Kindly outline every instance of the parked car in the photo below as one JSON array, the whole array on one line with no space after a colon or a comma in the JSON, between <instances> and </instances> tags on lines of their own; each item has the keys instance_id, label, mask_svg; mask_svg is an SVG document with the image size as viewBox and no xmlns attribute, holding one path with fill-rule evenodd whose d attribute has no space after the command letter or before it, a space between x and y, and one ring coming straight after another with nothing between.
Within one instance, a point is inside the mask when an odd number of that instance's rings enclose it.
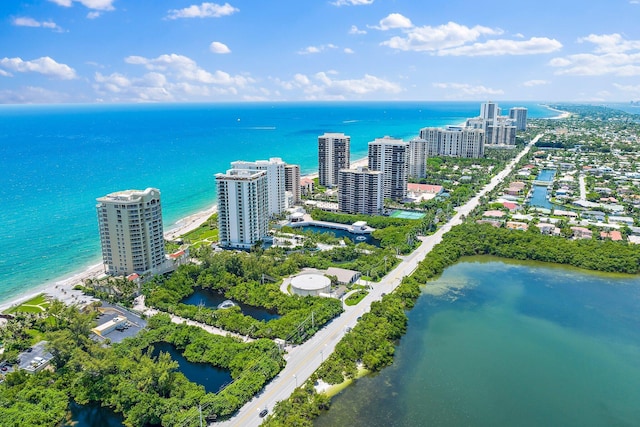
<instances>
[{"instance_id":1,"label":"parked car","mask_svg":"<svg viewBox=\"0 0 640 427\"><path fill-rule=\"evenodd\" d=\"M261 411L260 411L259 415L261 418L265 417L268 413L268 408L267 410L266 408Z\"/></svg>"}]
</instances>

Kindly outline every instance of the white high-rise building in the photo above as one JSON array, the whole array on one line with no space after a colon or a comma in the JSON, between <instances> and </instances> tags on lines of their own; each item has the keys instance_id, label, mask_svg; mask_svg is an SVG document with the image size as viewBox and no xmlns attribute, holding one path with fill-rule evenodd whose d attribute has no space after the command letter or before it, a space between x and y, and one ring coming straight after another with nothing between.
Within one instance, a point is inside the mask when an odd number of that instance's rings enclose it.
<instances>
[{"instance_id":1,"label":"white high-rise building","mask_svg":"<svg viewBox=\"0 0 640 427\"><path fill-rule=\"evenodd\" d=\"M489 101L481 104L481 108L480 117L485 120L496 120L500 113L500 109L496 103Z\"/></svg>"},{"instance_id":2,"label":"white high-rise building","mask_svg":"<svg viewBox=\"0 0 640 427\"><path fill-rule=\"evenodd\" d=\"M402 201L406 196L408 176L407 165L407 154L409 143L386 136L385 137L376 139L368 143L368 166L370 170L383 172L383 193L384 199L388 198L397 201Z\"/></svg>"},{"instance_id":3,"label":"white high-rise building","mask_svg":"<svg viewBox=\"0 0 640 427\"><path fill-rule=\"evenodd\" d=\"M263 241L268 234L268 221L269 215L267 170L230 169L224 174L216 174L218 210L219 241L221 246L226 247L250 249L257 241Z\"/></svg>"},{"instance_id":4,"label":"white high-rise building","mask_svg":"<svg viewBox=\"0 0 640 427\"><path fill-rule=\"evenodd\" d=\"M408 176L411 178L421 179L427 176L426 162L428 157L428 147L427 140L420 137L410 139L408 143Z\"/></svg>"},{"instance_id":5,"label":"white high-rise building","mask_svg":"<svg viewBox=\"0 0 640 427\"><path fill-rule=\"evenodd\" d=\"M481 158L484 154L484 139L485 133L481 128L461 127L457 127L451 126L446 128L439 128L431 127L420 129L420 140L424 140L425 152L426 157L442 156L472 158ZM426 176L415 176L418 178L424 178Z\"/></svg>"},{"instance_id":6,"label":"white high-rise building","mask_svg":"<svg viewBox=\"0 0 640 427\"><path fill-rule=\"evenodd\" d=\"M338 196L339 211L352 214L357 214L378 215L382 212L384 199L383 198L383 173L379 171L372 171L365 167L360 167L356 169L344 169L339 171L340 176L339 181L339 198Z\"/></svg>"},{"instance_id":7,"label":"white high-rise building","mask_svg":"<svg viewBox=\"0 0 640 427\"><path fill-rule=\"evenodd\" d=\"M158 273L162 271L165 265L165 246L163 232L162 210L159 190L154 188L148 188L144 191L136 190L129 190L112 193L97 199L97 210L104 268L106 273L116 276L137 273L141 275Z\"/></svg>"},{"instance_id":8,"label":"white high-rise building","mask_svg":"<svg viewBox=\"0 0 640 427\"><path fill-rule=\"evenodd\" d=\"M293 200L293 204L301 204L300 168L299 165L285 164L285 191L290 192Z\"/></svg>"},{"instance_id":9,"label":"white high-rise building","mask_svg":"<svg viewBox=\"0 0 640 427\"><path fill-rule=\"evenodd\" d=\"M334 187L338 185L338 177L340 169L349 169L350 165L350 137L342 133L326 133L318 137L318 161L319 183L321 186Z\"/></svg>"},{"instance_id":10,"label":"white high-rise building","mask_svg":"<svg viewBox=\"0 0 640 427\"><path fill-rule=\"evenodd\" d=\"M485 134L484 141L484 145L515 145L515 133L516 131L515 120L507 116L500 116L500 109L495 103L489 102L481 104L480 117L466 119L466 127L483 130Z\"/></svg>"},{"instance_id":11,"label":"white high-rise building","mask_svg":"<svg viewBox=\"0 0 640 427\"><path fill-rule=\"evenodd\" d=\"M271 158L268 160L260 160L252 162L246 161L236 161L231 163L232 169L243 170L262 170L267 172L269 211L269 215L278 215L286 210L285 195L286 182L285 171L285 167L286 163L280 158Z\"/></svg>"},{"instance_id":12,"label":"white high-rise building","mask_svg":"<svg viewBox=\"0 0 640 427\"><path fill-rule=\"evenodd\" d=\"M514 121L515 126L518 131L522 131L526 130L527 124L527 116L528 110L524 107L514 107L509 110L509 118Z\"/></svg>"}]
</instances>

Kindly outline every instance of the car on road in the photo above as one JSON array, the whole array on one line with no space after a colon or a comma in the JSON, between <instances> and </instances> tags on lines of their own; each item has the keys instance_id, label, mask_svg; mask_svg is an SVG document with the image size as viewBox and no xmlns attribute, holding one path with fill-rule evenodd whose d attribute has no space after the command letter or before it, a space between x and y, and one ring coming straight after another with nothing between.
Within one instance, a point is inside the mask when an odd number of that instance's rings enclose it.
<instances>
[{"instance_id":1,"label":"car on road","mask_svg":"<svg viewBox=\"0 0 640 427\"><path fill-rule=\"evenodd\" d=\"M267 410L266 408L261 411L260 411L259 415L261 418L265 417L268 413L268 408Z\"/></svg>"}]
</instances>

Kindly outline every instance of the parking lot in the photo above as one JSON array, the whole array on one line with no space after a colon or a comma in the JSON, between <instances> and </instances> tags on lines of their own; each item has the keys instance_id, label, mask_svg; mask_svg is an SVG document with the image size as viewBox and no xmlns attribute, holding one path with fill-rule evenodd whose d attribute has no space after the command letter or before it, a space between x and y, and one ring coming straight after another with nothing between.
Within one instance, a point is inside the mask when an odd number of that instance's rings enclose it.
<instances>
[{"instance_id":1,"label":"parking lot","mask_svg":"<svg viewBox=\"0 0 640 427\"><path fill-rule=\"evenodd\" d=\"M103 302L102 306L98 308L100 314L97 320L97 325L102 325L120 316L126 317L126 322L107 333L103 333L102 336L94 335L97 339L108 339L112 342L116 343L120 342L126 338L134 336L142 329L146 326L146 321L136 314L118 306Z\"/></svg>"}]
</instances>

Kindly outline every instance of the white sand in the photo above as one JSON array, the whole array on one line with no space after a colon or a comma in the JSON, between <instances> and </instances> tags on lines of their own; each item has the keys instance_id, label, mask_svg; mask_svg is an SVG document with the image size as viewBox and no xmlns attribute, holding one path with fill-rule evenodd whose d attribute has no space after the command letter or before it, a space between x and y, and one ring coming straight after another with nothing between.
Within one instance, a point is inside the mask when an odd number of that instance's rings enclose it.
<instances>
[{"instance_id":1,"label":"white sand","mask_svg":"<svg viewBox=\"0 0 640 427\"><path fill-rule=\"evenodd\" d=\"M34 288L7 301L0 302L0 312L5 310L11 306L18 305L42 293L54 298L62 301L66 304L86 303L95 300L93 297L84 295L81 291L73 290L74 286L82 282L86 279L104 276L104 269L102 263L89 266L85 270L75 272L68 275ZM217 206L215 205L208 209L194 214L177 221L174 227L165 232L165 239L172 240L197 228L209 218L213 214L217 211Z\"/></svg>"},{"instance_id":2,"label":"white sand","mask_svg":"<svg viewBox=\"0 0 640 427\"><path fill-rule=\"evenodd\" d=\"M24 293L17 296L6 301L0 302L0 312L12 306L21 304L23 302L43 293L55 299L59 299L67 304L86 303L95 299L89 296L85 296L82 292L73 290L74 286L89 278L94 279L104 275L104 270L102 262L91 266L82 271L77 271L68 275L34 288L28 290ZM196 229L201 225L212 215L217 212L217 204L207 209L178 220L173 227L164 233L167 240L173 240L180 236ZM351 168L355 168L359 166L366 166L368 161L366 156L351 163ZM316 173L304 175L306 177L314 178L319 175Z\"/></svg>"}]
</instances>

